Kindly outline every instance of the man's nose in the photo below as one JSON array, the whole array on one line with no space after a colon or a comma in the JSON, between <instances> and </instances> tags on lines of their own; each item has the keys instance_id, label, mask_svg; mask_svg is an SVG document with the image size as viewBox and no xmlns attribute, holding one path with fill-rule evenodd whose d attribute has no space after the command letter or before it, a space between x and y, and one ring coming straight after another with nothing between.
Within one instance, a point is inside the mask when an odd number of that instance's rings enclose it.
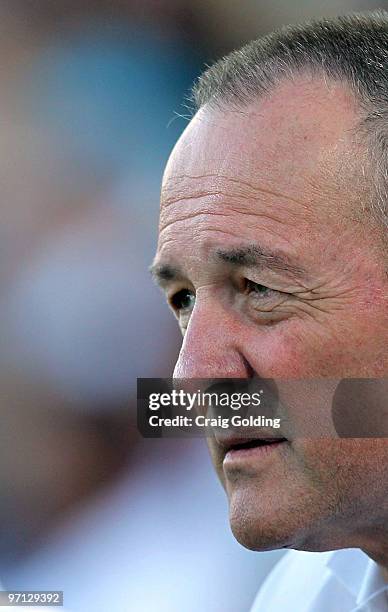
<instances>
[{"instance_id":1,"label":"man's nose","mask_svg":"<svg viewBox=\"0 0 388 612\"><path fill-rule=\"evenodd\" d=\"M197 301L190 319L189 325L185 334L182 346L174 371L174 378L187 379L193 378L200 379L227 378L248 378L252 376L251 368L238 348L238 323L231 314L209 302L201 304Z\"/></svg>"}]
</instances>

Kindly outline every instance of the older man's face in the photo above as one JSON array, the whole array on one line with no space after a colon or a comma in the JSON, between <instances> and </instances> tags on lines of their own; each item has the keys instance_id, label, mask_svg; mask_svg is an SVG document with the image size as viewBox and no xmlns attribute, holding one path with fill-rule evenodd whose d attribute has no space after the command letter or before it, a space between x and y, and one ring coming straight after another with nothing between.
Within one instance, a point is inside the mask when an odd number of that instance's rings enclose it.
<instances>
[{"instance_id":1,"label":"older man's face","mask_svg":"<svg viewBox=\"0 0 388 612\"><path fill-rule=\"evenodd\" d=\"M240 111L200 111L189 125L170 157L163 182L159 242L154 268L185 336L175 371L176 378L251 377L254 373L263 378L383 377L388 375L387 279L377 229L366 230L357 217L363 203L368 203L367 172L362 145L353 144L357 115L351 96L342 87L302 81L296 84L285 83L267 99ZM387 440L313 439L295 437L266 449L254 449L235 460L225 459L225 451L214 439L209 442L213 462L229 496L232 531L243 544L256 549L286 547L316 550L355 545L373 548L378 530L385 531L388 512Z\"/></svg>"}]
</instances>

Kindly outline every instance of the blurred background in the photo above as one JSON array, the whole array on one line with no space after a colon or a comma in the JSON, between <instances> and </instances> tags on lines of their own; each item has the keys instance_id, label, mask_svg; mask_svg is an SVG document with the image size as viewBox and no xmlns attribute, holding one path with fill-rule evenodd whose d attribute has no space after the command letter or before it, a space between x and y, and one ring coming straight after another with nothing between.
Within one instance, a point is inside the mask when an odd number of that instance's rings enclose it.
<instances>
[{"instance_id":1,"label":"blurred background","mask_svg":"<svg viewBox=\"0 0 388 612\"><path fill-rule=\"evenodd\" d=\"M282 552L254 554L237 545L229 530L225 497L213 473L203 440L142 440L136 429L136 377L170 377L180 345L179 332L157 289L152 286L147 270L155 251L160 177L172 146L187 123L185 101L190 85L207 64L247 41L286 23L387 6L364 0L270 0L20 0L0 0L0 182L1 186L0 261L0 399L1 411L0 466L0 581L7 589L64 590L66 610L86 612L245 612L266 574Z\"/></svg>"}]
</instances>

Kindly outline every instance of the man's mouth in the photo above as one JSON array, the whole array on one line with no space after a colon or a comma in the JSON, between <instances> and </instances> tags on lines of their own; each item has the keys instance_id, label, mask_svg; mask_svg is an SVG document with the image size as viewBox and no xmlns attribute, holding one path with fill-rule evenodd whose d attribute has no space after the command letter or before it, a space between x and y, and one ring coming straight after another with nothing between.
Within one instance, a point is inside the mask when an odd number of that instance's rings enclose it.
<instances>
[{"instance_id":1,"label":"man's mouth","mask_svg":"<svg viewBox=\"0 0 388 612\"><path fill-rule=\"evenodd\" d=\"M223 449L224 455L223 465L237 461L258 458L272 452L289 441L285 438L276 437L278 438L241 439L235 438L224 439L224 440L219 439L218 442Z\"/></svg>"},{"instance_id":2,"label":"man's mouth","mask_svg":"<svg viewBox=\"0 0 388 612\"><path fill-rule=\"evenodd\" d=\"M271 444L275 444L280 442L285 441L285 438L271 438L267 439L256 439L231 445L228 450L241 450L253 448L265 445Z\"/></svg>"}]
</instances>

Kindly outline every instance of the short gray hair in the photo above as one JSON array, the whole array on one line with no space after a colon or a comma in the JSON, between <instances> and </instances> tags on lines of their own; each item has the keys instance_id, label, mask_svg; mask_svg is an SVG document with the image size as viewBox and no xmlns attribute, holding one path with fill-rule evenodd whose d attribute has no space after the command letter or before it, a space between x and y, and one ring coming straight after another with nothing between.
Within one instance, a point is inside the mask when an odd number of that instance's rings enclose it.
<instances>
[{"instance_id":1,"label":"short gray hair","mask_svg":"<svg viewBox=\"0 0 388 612\"><path fill-rule=\"evenodd\" d=\"M249 104L256 98L270 93L276 85L298 73L308 73L348 84L358 100L362 114L360 130L366 137L373 167L375 195L371 204L373 216L388 229L388 12L381 10L310 22L302 25L289 26L251 42L221 59L205 71L193 86L191 98L197 110L206 105L213 108L220 108L230 105L239 107Z\"/></svg>"}]
</instances>

